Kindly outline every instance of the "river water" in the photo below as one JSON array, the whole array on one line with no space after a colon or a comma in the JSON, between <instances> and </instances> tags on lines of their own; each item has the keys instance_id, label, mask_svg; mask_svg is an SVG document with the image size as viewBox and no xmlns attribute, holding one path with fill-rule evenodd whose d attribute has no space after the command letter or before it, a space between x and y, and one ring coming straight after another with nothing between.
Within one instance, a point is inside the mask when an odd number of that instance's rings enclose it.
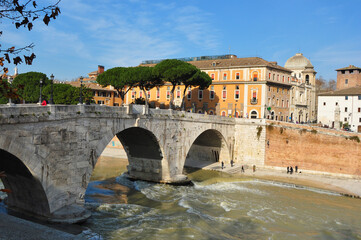
<instances>
[{"instance_id":1,"label":"river water","mask_svg":"<svg viewBox=\"0 0 361 240\"><path fill-rule=\"evenodd\" d=\"M104 239L253 239L361 239L361 200L341 196L322 191L295 188L290 185L273 183L250 178L241 178L218 172L201 170L189 170L188 176L194 181L194 186L176 186L152 183L141 181L130 181L121 175L113 178L103 179L95 179L89 184L86 195L86 205L92 212L92 217L84 224L94 233L98 234Z\"/></svg>"}]
</instances>

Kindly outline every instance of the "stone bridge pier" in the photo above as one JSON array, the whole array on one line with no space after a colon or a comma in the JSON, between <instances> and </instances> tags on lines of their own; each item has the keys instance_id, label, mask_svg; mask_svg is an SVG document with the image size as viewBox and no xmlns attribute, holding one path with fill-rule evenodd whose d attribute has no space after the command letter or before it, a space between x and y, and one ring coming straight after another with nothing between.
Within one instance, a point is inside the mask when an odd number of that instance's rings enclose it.
<instances>
[{"instance_id":1,"label":"stone bridge pier","mask_svg":"<svg viewBox=\"0 0 361 240\"><path fill-rule=\"evenodd\" d=\"M199 161L241 161L246 158L246 152L239 150L241 144L250 142L249 137L244 139L243 134L235 134L240 126L235 119L226 118L218 116L208 116L177 111L153 109L147 114L138 113L130 108L110 107L96 105L64 106L53 105L49 106L39 106L19 105L15 107L0 107L0 171L5 171L7 176L1 179L7 189L11 189L12 193L8 195L7 203L9 208L42 218L60 222L75 222L84 220L91 215L83 207L84 202L83 198L92 173L97 160L113 137L117 136L125 149L128 159L128 174L130 178L165 183L178 183L186 181L186 177L183 173L183 169L186 162ZM255 126L249 124L248 128L256 130ZM262 158L262 154L257 153L255 156Z\"/></svg>"}]
</instances>

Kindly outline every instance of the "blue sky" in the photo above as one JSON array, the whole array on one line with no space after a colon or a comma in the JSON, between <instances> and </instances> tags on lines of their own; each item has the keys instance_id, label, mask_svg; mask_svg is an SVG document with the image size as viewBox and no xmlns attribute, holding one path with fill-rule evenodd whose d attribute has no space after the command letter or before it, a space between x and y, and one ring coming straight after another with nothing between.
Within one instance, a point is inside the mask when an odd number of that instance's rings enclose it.
<instances>
[{"instance_id":1,"label":"blue sky","mask_svg":"<svg viewBox=\"0 0 361 240\"><path fill-rule=\"evenodd\" d=\"M12 45L23 46L32 42L36 45L33 51L37 56L32 66L18 65L19 73L38 71L49 75L53 73L58 80L71 80L95 70L98 65L104 65L106 69L119 66L136 66L144 60L187 57L210 55L234 54L240 57L250 57L257 56L269 61L277 61L282 67L290 56L301 51L313 64L318 74L326 79L336 79L335 69L347 66L351 64L361 67L361 1L309 0L298 1L292 0L285 1L277 0L270 1L255 0L251 1L231 0L216 1L210 0L112 0L95 1L91 0L62 0L60 4L61 15L47 26L38 21L31 32L23 28L16 30L10 22L2 21L3 34L0 39L3 47ZM9 70L13 71L14 65Z\"/></svg>"}]
</instances>

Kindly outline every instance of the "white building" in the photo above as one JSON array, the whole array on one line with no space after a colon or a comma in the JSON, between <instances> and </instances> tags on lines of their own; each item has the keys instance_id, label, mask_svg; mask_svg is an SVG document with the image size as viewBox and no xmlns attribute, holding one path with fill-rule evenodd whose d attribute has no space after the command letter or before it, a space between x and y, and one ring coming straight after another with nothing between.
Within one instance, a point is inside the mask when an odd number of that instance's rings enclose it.
<instances>
[{"instance_id":1,"label":"white building","mask_svg":"<svg viewBox=\"0 0 361 240\"><path fill-rule=\"evenodd\" d=\"M357 87L349 88L320 94L318 97L318 122L333 128L339 129L341 124L348 124L349 128L353 131L357 132L361 132L361 87L359 86Z\"/></svg>"},{"instance_id":2,"label":"white building","mask_svg":"<svg viewBox=\"0 0 361 240\"><path fill-rule=\"evenodd\" d=\"M290 98L290 121L301 122L310 122L316 121L316 97L315 88L316 72L314 68L309 59L305 58L302 53L296 53L296 55L288 59L284 67L288 69L292 70L292 74L293 78L291 91Z\"/></svg>"}]
</instances>

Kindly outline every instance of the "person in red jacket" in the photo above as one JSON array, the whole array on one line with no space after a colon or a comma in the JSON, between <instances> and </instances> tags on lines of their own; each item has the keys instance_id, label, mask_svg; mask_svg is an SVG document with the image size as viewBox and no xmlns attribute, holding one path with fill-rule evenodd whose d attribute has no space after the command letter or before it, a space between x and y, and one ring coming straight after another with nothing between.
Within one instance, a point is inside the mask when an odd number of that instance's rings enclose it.
<instances>
[{"instance_id":1,"label":"person in red jacket","mask_svg":"<svg viewBox=\"0 0 361 240\"><path fill-rule=\"evenodd\" d=\"M43 106L46 106L47 105L46 100L42 100L44 101L40 104Z\"/></svg>"}]
</instances>

